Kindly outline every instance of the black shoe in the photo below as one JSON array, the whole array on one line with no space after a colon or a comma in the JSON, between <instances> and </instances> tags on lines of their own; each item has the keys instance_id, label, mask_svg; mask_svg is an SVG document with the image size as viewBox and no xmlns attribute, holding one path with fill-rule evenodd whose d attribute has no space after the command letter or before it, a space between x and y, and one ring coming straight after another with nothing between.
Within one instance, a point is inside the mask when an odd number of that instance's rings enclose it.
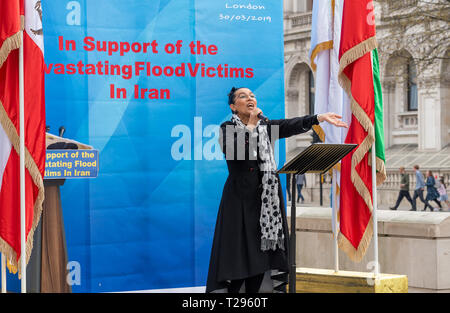
<instances>
[{"instance_id":1,"label":"black shoe","mask_svg":"<svg viewBox=\"0 0 450 313\"><path fill-rule=\"evenodd\" d=\"M396 210L398 209L394 207L390 207L390 210Z\"/></svg>"},{"instance_id":2,"label":"black shoe","mask_svg":"<svg viewBox=\"0 0 450 313\"><path fill-rule=\"evenodd\" d=\"M417 210L413 208L408 211L415 211Z\"/></svg>"}]
</instances>

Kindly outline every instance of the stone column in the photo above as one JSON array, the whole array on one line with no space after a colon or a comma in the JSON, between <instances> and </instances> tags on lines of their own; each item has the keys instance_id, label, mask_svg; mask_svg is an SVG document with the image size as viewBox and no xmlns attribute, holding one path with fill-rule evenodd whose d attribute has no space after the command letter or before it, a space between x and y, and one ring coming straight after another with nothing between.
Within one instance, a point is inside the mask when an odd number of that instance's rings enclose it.
<instances>
[{"instance_id":1,"label":"stone column","mask_svg":"<svg viewBox=\"0 0 450 313\"><path fill-rule=\"evenodd\" d=\"M447 60L445 60L441 69L440 90L439 88L440 101L440 105L442 109L441 120L441 136L442 140L441 145L443 147L450 144L450 71L450 62Z\"/></svg>"},{"instance_id":2,"label":"stone column","mask_svg":"<svg viewBox=\"0 0 450 313\"><path fill-rule=\"evenodd\" d=\"M392 145L392 130L393 128L390 116L394 115L395 110L394 109L394 102L395 82L393 78L385 78L383 81L383 90L382 88L383 96L383 121L385 141L385 147L386 149Z\"/></svg>"},{"instance_id":3,"label":"stone column","mask_svg":"<svg viewBox=\"0 0 450 313\"><path fill-rule=\"evenodd\" d=\"M432 151L439 151L443 146L442 144L443 140L441 132L441 127L443 127L441 117L443 113L442 107L443 105L440 100L439 87L439 77L433 76L424 76L419 80L418 89L418 122L419 144L419 150Z\"/></svg>"}]
</instances>

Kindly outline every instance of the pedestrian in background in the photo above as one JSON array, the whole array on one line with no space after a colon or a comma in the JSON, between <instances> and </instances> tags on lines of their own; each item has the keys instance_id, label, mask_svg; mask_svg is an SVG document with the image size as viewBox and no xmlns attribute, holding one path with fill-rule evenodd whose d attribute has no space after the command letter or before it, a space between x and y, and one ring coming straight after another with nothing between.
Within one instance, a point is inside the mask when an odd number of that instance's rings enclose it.
<instances>
[{"instance_id":1,"label":"pedestrian in background","mask_svg":"<svg viewBox=\"0 0 450 313\"><path fill-rule=\"evenodd\" d=\"M414 165L413 170L414 168L416 179L416 184L413 196L414 208L409 211L415 211L417 206L416 205L416 199L419 197L421 201L425 204L425 208L428 204L428 202L424 199L423 195L424 187L425 189L425 184L423 176L419 169L419 165Z\"/></svg>"},{"instance_id":2,"label":"pedestrian in background","mask_svg":"<svg viewBox=\"0 0 450 313\"><path fill-rule=\"evenodd\" d=\"M405 168L400 166L399 170L401 175L400 186L400 190L396 203L394 207L390 207L391 210L397 210L398 207L404 197L409 201L412 207L411 211L412 210L416 210L415 203L411 198L409 192L409 175L405 173Z\"/></svg>"},{"instance_id":3,"label":"pedestrian in background","mask_svg":"<svg viewBox=\"0 0 450 313\"><path fill-rule=\"evenodd\" d=\"M446 185L444 180L444 176L440 176L439 183L440 181L440 186L438 189L440 196L439 200L442 202L445 202L447 206L447 209L450 209L450 205L446 189Z\"/></svg>"},{"instance_id":4,"label":"pedestrian in background","mask_svg":"<svg viewBox=\"0 0 450 313\"><path fill-rule=\"evenodd\" d=\"M296 176L296 181L298 194L297 198L297 202L298 202L300 198L302 200L301 203L305 202L304 201L304 198L301 192L303 186L306 186L305 174L299 174L297 175Z\"/></svg>"},{"instance_id":5,"label":"pedestrian in background","mask_svg":"<svg viewBox=\"0 0 450 313\"><path fill-rule=\"evenodd\" d=\"M287 182L287 186L286 188L288 197L288 201L291 201L291 174L287 173L286 176Z\"/></svg>"},{"instance_id":6,"label":"pedestrian in background","mask_svg":"<svg viewBox=\"0 0 450 313\"><path fill-rule=\"evenodd\" d=\"M426 200L428 203L426 203L424 208L423 211L426 211L427 206L429 207L432 212L434 208L430 205L429 205L429 201L435 201L438 205L441 210L442 208L440 201L438 200L440 196L436 188L435 187L436 182L431 170L428 170L427 173L427 181L426 179L427 193Z\"/></svg>"}]
</instances>

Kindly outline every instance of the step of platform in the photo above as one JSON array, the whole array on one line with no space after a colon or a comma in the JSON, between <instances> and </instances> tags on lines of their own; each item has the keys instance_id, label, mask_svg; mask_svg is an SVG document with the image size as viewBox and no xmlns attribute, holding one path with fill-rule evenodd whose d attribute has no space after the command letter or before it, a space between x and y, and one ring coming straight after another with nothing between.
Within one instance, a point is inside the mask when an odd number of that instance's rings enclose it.
<instances>
[{"instance_id":1,"label":"step of platform","mask_svg":"<svg viewBox=\"0 0 450 313\"><path fill-rule=\"evenodd\" d=\"M372 272L336 271L329 269L301 268L297 268L296 273L296 292L299 293L408 293L408 280L406 275L384 274L381 272L376 280Z\"/></svg>"}]
</instances>

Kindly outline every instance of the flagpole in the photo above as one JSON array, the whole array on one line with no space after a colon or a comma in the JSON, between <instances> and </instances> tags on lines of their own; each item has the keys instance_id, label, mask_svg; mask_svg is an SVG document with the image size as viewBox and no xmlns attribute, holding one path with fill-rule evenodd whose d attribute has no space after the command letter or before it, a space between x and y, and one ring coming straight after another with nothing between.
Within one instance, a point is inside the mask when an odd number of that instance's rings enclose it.
<instances>
[{"instance_id":1,"label":"flagpole","mask_svg":"<svg viewBox=\"0 0 450 313\"><path fill-rule=\"evenodd\" d=\"M21 252L20 260L21 278L21 292L26 294L26 257L25 234L25 140L24 95L24 71L23 48L23 38L24 32L21 30L19 53L19 110L20 146L20 230Z\"/></svg>"},{"instance_id":2,"label":"flagpole","mask_svg":"<svg viewBox=\"0 0 450 313\"><path fill-rule=\"evenodd\" d=\"M1 257L1 293L6 293L6 258L4 254L2 252Z\"/></svg>"},{"instance_id":3,"label":"flagpole","mask_svg":"<svg viewBox=\"0 0 450 313\"><path fill-rule=\"evenodd\" d=\"M339 253L338 249L337 228L337 220L336 199L336 183L337 185L336 173L334 169L333 168L332 185L332 205L333 223L332 228L333 226L334 247L334 262L335 266L334 269L336 273L339 271Z\"/></svg>"},{"instance_id":4,"label":"flagpole","mask_svg":"<svg viewBox=\"0 0 450 313\"><path fill-rule=\"evenodd\" d=\"M378 247L378 231L377 208L377 196L376 173L376 155L375 140L372 146L371 160L372 162L372 187L373 209L372 213L373 223L373 239L375 267L374 270L375 277L379 277L378 276L380 272L379 266Z\"/></svg>"}]
</instances>

